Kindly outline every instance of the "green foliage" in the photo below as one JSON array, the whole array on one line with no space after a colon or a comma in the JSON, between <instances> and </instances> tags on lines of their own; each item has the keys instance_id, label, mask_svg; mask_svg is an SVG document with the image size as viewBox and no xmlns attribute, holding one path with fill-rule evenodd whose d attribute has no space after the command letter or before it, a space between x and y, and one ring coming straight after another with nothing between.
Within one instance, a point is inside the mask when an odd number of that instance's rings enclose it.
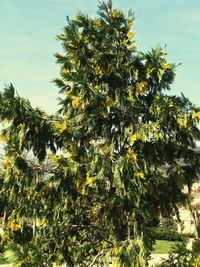
<instances>
[{"instance_id":1,"label":"green foliage","mask_svg":"<svg viewBox=\"0 0 200 267\"><path fill-rule=\"evenodd\" d=\"M39 161L43 161L46 156L46 151L48 147L52 152L55 152L55 148L54 141L55 137L53 137L53 129L51 121L55 117L48 116L38 108L34 109L31 106L28 100L22 98L15 94L14 86L11 83L0 95L0 116L1 122L8 126L3 129L1 136L2 141L6 142L6 148L7 154L15 154L15 160L19 169L24 167L19 165L27 165L20 154L21 151L32 150L34 154L39 160Z\"/></svg>"},{"instance_id":2,"label":"green foliage","mask_svg":"<svg viewBox=\"0 0 200 267\"><path fill-rule=\"evenodd\" d=\"M115 266L131 267L132 266L146 266L145 254L145 250L143 242L139 239L134 239L136 240L127 240L120 245L121 246L116 246L111 250L107 253L106 258L109 259L103 263L109 265L109 262L112 262L112 265Z\"/></svg>"},{"instance_id":3,"label":"green foliage","mask_svg":"<svg viewBox=\"0 0 200 267\"><path fill-rule=\"evenodd\" d=\"M178 245L174 252L170 254L169 259L163 262L162 264L156 266L163 267L197 267L200 265L196 265L194 264L198 257L197 255L190 251L186 249L185 244L180 244L182 245Z\"/></svg>"},{"instance_id":4,"label":"green foliage","mask_svg":"<svg viewBox=\"0 0 200 267\"><path fill-rule=\"evenodd\" d=\"M180 241L176 241L160 240L155 240L155 243L154 244L152 253L157 254L168 254L173 252L177 245L181 245L181 242Z\"/></svg>"},{"instance_id":5,"label":"green foliage","mask_svg":"<svg viewBox=\"0 0 200 267\"><path fill-rule=\"evenodd\" d=\"M16 251L18 266L51 266L53 262L60 264L65 263L69 266L91 266L96 264L103 265L110 259L118 266L146 266L146 260L152 248L152 242L148 229L160 216L169 217L178 213L178 206L188 201L188 195L181 191L185 184L190 189L197 176L200 161L195 141L200 139L200 133L197 126L200 119L200 110L183 96L177 97L164 93L174 81L176 64L168 63L166 51L159 47L144 54L136 50L135 37L133 30L134 18L131 11L126 18L121 10L113 9L111 1L99 5L96 18L91 18L81 13L71 20L69 19L63 33L57 37L62 42L64 54L56 54L57 62L61 65L60 78L54 80L60 91L60 110L56 115L50 116L38 109L32 108L29 102L17 95L12 85L6 87L0 95L0 118L4 125L1 138L5 143L6 154L5 161L5 171L1 193L3 200L4 224L3 229L12 251Z\"/></svg>"},{"instance_id":6,"label":"green foliage","mask_svg":"<svg viewBox=\"0 0 200 267\"><path fill-rule=\"evenodd\" d=\"M4 257L8 263L13 264L17 267L25 267L29 266L36 267L48 266L46 263L44 254L42 262L40 259L41 255L40 248L35 246L34 243L35 243L33 239L32 241L23 245L21 245L15 242L10 241L6 248L4 255Z\"/></svg>"},{"instance_id":7,"label":"green foliage","mask_svg":"<svg viewBox=\"0 0 200 267\"><path fill-rule=\"evenodd\" d=\"M172 241L181 241L186 242L189 237L189 236L185 234L179 233L175 230L173 229L161 227L154 227L156 228L151 228L151 235L153 239L165 240Z\"/></svg>"}]
</instances>

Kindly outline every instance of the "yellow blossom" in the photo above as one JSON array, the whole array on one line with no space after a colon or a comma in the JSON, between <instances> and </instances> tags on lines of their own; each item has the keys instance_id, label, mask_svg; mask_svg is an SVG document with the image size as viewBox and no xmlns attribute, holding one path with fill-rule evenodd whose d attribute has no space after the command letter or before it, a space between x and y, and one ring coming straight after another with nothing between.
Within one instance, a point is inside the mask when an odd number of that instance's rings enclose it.
<instances>
[{"instance_id":1,"label":"yellow blossom","mask_svg":"<svg viewBox=\"0 0 200 267\"><path fill-rule=\"evenodd\" d=\"M1 235L1 240L4 242L8 240L9 238L8 234L7 234L3 232Z\"/></svg>"},{"instance_id":2,"label":"yellow blossom","mask_svg":"<svg viewBox=\"0 0 200 267\"><path fill-rule=\"evenodd\" d=\"M144 174L145 173L141 172L137 171L139 172L135 172L135 177L142 179L144 179Z\"/></svg>"},{"instance_id":3,"label":"yellow blossom","mask_svg":"<svg viewBox=\"0 0 200 267\"><path fill-rule=\"evenodd\" d=\"M85 185L87 185L89 187L93 188L97 185L96 184L94 177L92 176L91 175L91 174L89 170L86 174L86 181Z\"/></svg>"},{"instance_id":4,"label":"yellow blossom","mask_svg":"<svg viewBox=\"0 0 200 267\"><path fill-rule=\"evenodd\" d=\"M128 148L127 152L127 156L134 161L138 160L137 159L137 154L134 153L133 149L129 148Z\"/></svg>"},{"instance_id":5,"label":"yellow blossom","mask_svg":"<svg viewBox=\"0 0 200 267\"><path fill-rule=\"evenodd\" d=\"M129 39L124 39L126 40L121 40L120 43L120 45L125 46L127 44L128 40Z\"/></svg>"},{"instance_id":6,"label":"yellow blossom","mask_svg":"<svg viewBox=\"0 0 200 267\"><path fill-rule=\"evenodd\" d=\"M115 255L117 255L121 252L122 248L119 246L115 246L113 250L114 250Z\"/></svg>"},{"instance_id":7,"label":"yellow blossom","mask_svg":"<svg viewBox=\"0 0 200 267\"><path fill-rule=\"evenodd\" d=\"M130 145L133 145L135 142L136 141L139 139L139 135L140 134L136 133L132 135L131 135L129 139L130 141Z\"/></svg>"},{"instance_id":8,"label":"yellow blossom","mask_svg":"<svg viewBox=\"0 0 200 267\"><path fill-rule=\"evenodd\" d=\"M177 120L177 122L181 128L186 128L187 126L188 121L187 116L181 116L183 117L179 117Z\"/></svg>"},{"instance_id":9,"label":"yellow blossom","mask_svg":"<svg viewBox=\"0 0 200 267\"><path fill-rule=\"evenodd\" d=\"M101 20L97 19L95 22L95 26L98 28L101 28L102 24Z\"/></svg>"},{"instance_id":10,"label":"yellow blossom","mask_svg":"<svg viewBox=\"0 0 200 267\"><path fill-rule=\"evenodd\" d=\"M132 102L134 102L133 91L133 90L132 86L128 86L127 88L128 94L128 99Z\"/></svg>"},{"instance_id":11,"label":"yellow blossom","mask_svg":"<svg viewBox=\"0 0 200 267\"><path fill-rule=\"evenodd\" d=\"M137 82L135 86L136 86L136 91L138 95L143 95L148 89L148 84L145 80L144 82Z\"/></svg>"},{"instance_id":12,"label":"yellow blossom","mask_svg":"<svg viewBox=\"0 0 200 267\"><path fill-rule=\"evenodd\" d=\"M132 37L134 36L134 33L130 31L127 33L127 36L129 40L133 38Z\"/></svg>"},{"instance_id":13,"label":"yellow blossom","mask_svg":"<svg viewBox=\"0 0 200 267\"><path fill-rule=\"evenodd\" d=\"M62 70L62 74L65 75L69 74L70 72L70 70L66 68Z\"/></svg>"},{"instance_id":14,"label":"yellow blossom","mask_svg":"<svg viewBox=\"0 0 200 267\"><path fill-rule=\"evenodd\" d=\"M120 11L119 11L115 9L114 10L110 12L110 16L113 18L117 18L120 17L121 14Z\"/></svg>"},{"instance_id":15,"label":"yellow blossom","mask_svg":"<svg viewBox=\"0 0 200 267\"><path fill-rule=\"evenodd\" d=\"M101 209L101 205L99 204L95 205L92 209L92 213L93 215L97 215Z\"/></svg>"},{"instance_id":16,"label":"yellow blossom","mask_svg":"<svg viewBox=\"0 0 200 267\"><path fill-rule=\"evenodd\" d=\"M95 85L94 88L95 90L99 90L100 89L100 85Z\"/></svg>"},{"instance_id":17,"label":"yellow blossom","mask_svg":"<svg viewBox=\"0 0 200 267\"><path fill-rule=\"evenodd\" d=\"M67 127L66 124L59 123L55 123L55 128L59 130L60 133L63 133L66 129L67 131Z\"/></svg>"},{"instance_id":18,"label":"yellow blossom","mask_svg":"<svg viewBox=\"0 0 200 267\"><path fill-rule=\"evenodd\" d=\"M8 140L7 136L3 135L0 135L0 141L4 142L8 141Z\"/></svg>"},{"instance_id":19,"label":"yellow blossom","mask_svg":"<svg viewBox=\"0 0 200 267\"><path fill-rule=\"evenodd\" d=\"M159 132L157 134L156 132L154 136L155 140L155 141L163 139L163 134Z\"/></svg>"},{"instance_id":20,"label":"yellow blossom","mask_svg":"<svg viewBox=\"0 0 200 267\"><path fill-rule=\"evenodd\" d=\"M169 68L170 66L170 64L166 62L162 64L162 68L165 70Z\"/></svg>"},{"instance_id":21,"label":"yellow blossom","mask_svg":"<svg viewBox=\"0 0 200 267\"><path fill-rule=\"evenodd\" d=\"M73 102L72 100L72 105L74 109L78 109L81 105L81 102L80 97L74 97Z\"/></svg>"},{"instance_id":22,"label":"yellow blossom","mask_svg":"<svg viewBox=\"0 0 200 267\"><path fill-rule=\"evenodd\" d=\"M200 255L199 255L195 258L194 263L193 267L194 266L195 267L199 267L200 265Z\"/></svg>"},{"instance_id":23,"label":"yellow blossom","mask_svg":"<svg viewBox=\"0 0 200 267\"><path fill-rule=\"evenodd\" d=\"M12 164L12 160L8 157L5 158L5 163L7 167L11 166Z\"/></svg>"},{"instance_id":24,"label":"yellow blossom","mask_svg":"<svg viewBox=\"0 0 200 267\"><path fill-rule=\"evenodd\" d=\"M13 231L17 231L21 229L22 229L22 223L18 223L16 222L18 221L14 220L10 222L10 229Z\"/></svg>"},{"instance_id":25,"label":"yellow blossom","mask_svg":"<svg viewBox=\"0 0 200 267\"><path fill-rule=\"evenodd\" d=\"M147 68L146 79L149 79L150 78L152 73L154 72L155 68Z\"/></svg>"},{"instance_id":26,"label":"yellow blossom","mask_svg":"<svg viewBox=\"0 0 200 267\"><path fill-rule=\"evenodd\" d=\"M193 111L192 115L192 119L195 119L200 120L200 111L197 112Z\"/></svg>"}]
</instances>

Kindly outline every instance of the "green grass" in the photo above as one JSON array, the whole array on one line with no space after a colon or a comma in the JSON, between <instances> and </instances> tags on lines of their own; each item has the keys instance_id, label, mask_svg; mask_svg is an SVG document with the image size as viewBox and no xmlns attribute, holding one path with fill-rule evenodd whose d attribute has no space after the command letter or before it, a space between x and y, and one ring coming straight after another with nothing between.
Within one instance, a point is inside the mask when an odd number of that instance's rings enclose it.
<instances>
[{"instance_id":1,"label":"green grass","mask_svg":"<svg viewBox=\"0 0 200 267\"><path fill-rule=\"evenodd\" d=\"M156 240L154 246L153 245L153 249L152 253L159 254L166 254L171 253L177 244L181 244L183 242L175 241L177 242L173 241L161 240Z\"/></svg>"}]
</instances>

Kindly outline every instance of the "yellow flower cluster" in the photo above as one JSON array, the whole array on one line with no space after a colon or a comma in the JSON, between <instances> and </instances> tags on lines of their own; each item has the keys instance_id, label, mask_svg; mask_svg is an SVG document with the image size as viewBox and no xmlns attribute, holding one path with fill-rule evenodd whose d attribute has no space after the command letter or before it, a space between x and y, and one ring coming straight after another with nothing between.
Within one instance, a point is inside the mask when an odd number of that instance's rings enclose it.
<instances>
[{"instance_id":1,"label":"yellow flower cluster","mask_svg":"<svg viewBox=\"0 0 200 267\"><path fill-rule=\"evenodd\" d=\"M177 120L177 122L180 128L186 128L188 123L188 119L187 116L181 116L183 117L179 117Z\"/></svg>"},{"instance_id":2,"label":"yellow flower cluster","mask_svg":"<svg viewBox=\"0 0 200 267\"><path fill-rule=\"evenodd\" d=\"M10 167L12 165L12 161L11 158L7 157L5 159L5 163L7 167Z\"/></svg>"},{"instance_id":3,"label":"yellow flower cluster","mask_svg":"<svg viewBox=\"0 0 200 267\"><path fill-rule=\"evenodd\" d=\"M129 139L131 147L135 142L136 141L140 138L139 132L138 134L137 132L135 133L132 135L131 135Z\"/></svg>"},{"instance_id":4,"label":"yellow flower cluster","mask_svg":"<svg viewBox=\"0 0 200 267\"><path fill-rule=\"evenodd\" d=\"M10 229L13 231L17 231L22 229L22 222L19 223L15 220L14 220L10 222Z\"/></svg>"},{"instance_id":5,"label":"yellow flower cluster","mask_svg":"<svg viewBox=\"0 0 200 267\"><path fill-rule=\"evenodd\" d=\"M96 29L97 27L98 29L101 28L102 24L101 20L99 19L98 18L95 22Z\"/></svg>"},{"instance_id":6,"label":"yellow flower cluster","mask_svg":"<svg viewBox=\"0 0 200 267\"><path fill-rule=\"evenodd\" d=\"M85 181L77 180L76 186L77 184L77 189L82 195L86 195L88 193L88 189L90 188L94 188L96 187L96 183L95 178L96 177L92 176L90 171L89 170L86 174L86 178Z\"/></svg>"},{"instance_id":7,"label":"yellow flower cluster","mask_svg":"<svg viewBox=\"0 0 200 267\"><path fill-rule=\"evenodd\" d=\"M9 235L4 232L1 234L1 240L4 242L8 240L9 240Z\"/></svg>"},{"instance_id":8,"label":"yellow flower cluster","mask_svg":"<svg viewBox=\"0 0 200 267\"><path fill-rule=\"evenodd\" d=\"M194 266L195 267L199 267L200 265L200 255L198 255L195 259L193 267Z\"/></svg>"},{"instance_id":9,"label":"yellow flower cluster","mask_svg":"<svg viewBox=\"0 0 200 267\"><path fill-rule=\"evenodd\" d=\"M131 160L136 161L137 161L137 154L134 153L133 149L129 148L128 147L127 154L127 155Z\"/></svg>"},{"instance_id":10,"label":"yellow flower cluster","mask_svg":"<svg viewBox=\"0 0 200 267\"><path fill-rule=\"evenodd\" d=\"M66 130L67 130L67 128L66 124L59 123L55 123L55 128L58 129L59 132L62 133Z\"/></svg>"},{"instance_id":11,"label":"yellow flower cluster","mask_svg":"<svg viewBox=\"0 0 200 267\"><path fill-rule=\"evenodd\" d=\"M114 10L110 12L110 17L115 18L119 18L121 16L121 12L115 9Z\"/></svg>"},{"instance_id":12,"label":"yellow flower cluster","mask_svg":"<svg viewBox=\"0 0 200 267\"><path fill-rule=\"evenodd\" d=\"M72 105L74 109L78 109L81 105L81 101L80 97L74 97L74 99L72 101Z\"/></svg>"},{"instance_id":13,"label":"yellow flower cluster","mask_svg":"<svg viewBox=\"0 0 200 267\"><path fill-rule=\"evenodd\" d=\"M94 88L97 92L101 87L100 85L95 85Z\"/></svg>"},{"instance_id":14,"label":"yellow flower cluster","mask_svg":"<svg viewBox=\"0 0 200 267\"><path fill-rule=\"evenodd\" d=\"M136 85L135 84L137 94L142 96L148 89L148 84L145 80L144 82L137 82Z\"/></svg>"},{"instance_id":15,"label":"yellow flower cluster","mask_svg":"<svg viewBox=\"0 0 200 267\"><path fill-rule=\"evenodd\" d=\"M62 70L62 75L66 75L70 73L70 70L66 68Z\"/></svg>"},{"instance_id":16,"label":"yellow flower cluster","mask_svg":"<svg viewBox=\"0 0 200 267\"><path fill-rule=\"evenodd\" d=\"M92 209L92 214L94 215L98 215L98 214L101 209L101 205L99 204L95 205Z\"/></svg>"},{"instance_id":17,"label":"yellow flower cluster","mask_svg":"<svg viewBox=\"0 0 200 267\"><path fill-rule=\"evenodd\" d=\"M160 96L158 95L156 95L155 98L155 100L160 100Z\"/></svg>"},{"instance_id":18,"label":"yellow flower cluster","mask_svg":"<svg viewBox=\"0 0 200 267\"><path fill-rule=\"evenodd\" d=\"M123 46L127 45L128 41L128 39L125 39L120 41L120 45Z\"/></svg>"},{"instance_id":19,"label":"yellow flower cluster","mask_svg":"<svg viewBox=\"0 0 200 267\"><path fill-rule=\"evenodd\" d=\"M131 31L128 31L127 35L127 39L126 37L125 39L120 41L120 45L124 46L128 44L127 43L136 35Z\"/></svg>"},{"instance_id":20,"label":"yellow flower cluster","mask_svg":"<svg viewBox=\"0 0 200 267\"><path fill-rule=\"evenodd\" d=\"M169 69L170 65L170 64L166 62L162 64L162 67L164 70Z\"/></svg>"},{"instance_id":21,"label":"yellow flower cluster","mask_svg":"<svg viewBox=\"0 0 200 267\"><path fill-rule=\"evenodd\" d=\"M144 179L144 173L140 171L136 172L135 173L135 177L137 177L139 179Z\"/></svg>"},{"instance_id":22,"label":"yellow flower cluster","mask_svg":"<svg viewBox=\"0 0 200 267\"><path fill-rule=\"evenodd\" d=\"M130 30L127 34L127 37L129 40L133 38L134 37L134 33L131 31Z\"/></svg>"},{"instance_id":23,"label":"yellow flower cluster","mask_svg":"<svg viewBox=\"0 0 200 267\"><path fill-rule=\"evenodd\" d=\"M151 78L151 74L157 69L154 68L147 68L146 79L147 79Z\"/></svg>"},{"instance_id":24,"label":"yellow flower cluster","mask_svg":"<svg viewBox=\"0 0 200 267\"><path fill-rule=\"evenodd\" d=\"M0 141L5 142L9 141L8 140L8 137L4 135L0 135Z\"/></svg>"},{"instance_id":25,"label":"yellow flower cluster","mask_svg":"<svg viewBox=\"0 0 200 267\"><path fill-rule=\"evenodd\" d=\"M157 141L163 139L164 136L163 135L161 132L158 132L154 134L154 138L156 142Z\"/></svg>"},{"instance_id":26,"label":"yellow flower cluster","mask_svg":"<svg viewBox=\"0 0 200 267\"><path fill-rule=\"evenodd\" d=\"M90 171L86 173L86 184L85 185L89 187L93 188L97 185L96 184L94 177L92 176L91 175Z\"/></svg>"},{"instance_id":27,"label":"yellow flower cluster","mask_svg":"<svg viewBox=\"0 0 200 267\"><path fill-rule=\"evenodd\" d=\"M194 111L192 114L192 119L195 119L200 120L200 111L196 112Z\"/></svg>"},{"instance_id":28,"label":"yellow flower cluster","mask_svg":"<svg viewBox=\"0 0 200 267\"><path fill-rule=\"evenodd\" d=\"M121 252L122 248L121 246L115 246L113 249L113 250L115 254L116 255L117 255Z\"/></svg>"}]
</instances>

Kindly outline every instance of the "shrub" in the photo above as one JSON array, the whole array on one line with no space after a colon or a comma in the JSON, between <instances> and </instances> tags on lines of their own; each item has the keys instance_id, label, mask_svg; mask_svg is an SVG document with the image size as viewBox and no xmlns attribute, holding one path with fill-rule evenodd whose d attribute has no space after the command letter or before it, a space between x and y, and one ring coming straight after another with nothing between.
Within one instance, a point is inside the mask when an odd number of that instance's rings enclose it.
<instances>
[{"instance_id":1,"label":"shrub","mask_svg":"<svg viewBox=\"0 0 200 267\"><path fill-rule=\"evenodd\" d=\"M173 253L170 254L169 258L160 264L155 265L158 267L200 267L200 255L193 250L194 251L189 251L186 247L186 245L182 243L176 246L176 249L174 249Z\"/></svg>"},{"instance_id":2,"label":"shrub","mask_svg":"<svg viewBox=\"0 0 200 267\"><path fill-rule=\"evenodd\" d=\"M169 228L162 227L158 227L156 228L152 228L151 231L151 235L152 239L162 240L175 241L179 241L186 242L190 235L183 234L179 233L173 229Z\"/></svg>"}]
</instances>

